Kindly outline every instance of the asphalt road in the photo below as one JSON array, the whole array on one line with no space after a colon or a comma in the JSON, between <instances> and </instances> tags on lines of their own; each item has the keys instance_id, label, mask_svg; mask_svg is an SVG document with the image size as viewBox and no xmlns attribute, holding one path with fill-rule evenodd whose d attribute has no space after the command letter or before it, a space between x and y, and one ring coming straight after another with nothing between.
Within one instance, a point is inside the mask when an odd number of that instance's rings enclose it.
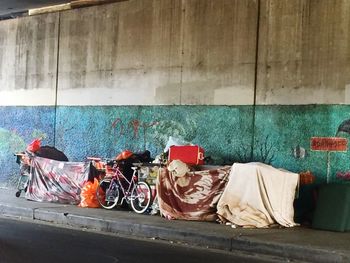
<instances>
[{"instance_id":1,"label":"asphalt road","mask_svg":"<svg viewBox=\"0 0 350 263\"><path fill-rule=\"evenodd\" d=\"M200 249L185 245L180 245L162 241L138 239L131 239L114 235L109 235L66 228L61 228L50 225L37 224L23 221L0 218L0 263L7 263L98 263L116 263L120 262L133 263L145 263L150 262L155 263L159 262L174 263L198 262L202 263L207 262L217 263L222 262L271 262L270 259L263 260L263 258L257 256L238 253L226 252L207 249Z\"/></svg>"}]
</instances>

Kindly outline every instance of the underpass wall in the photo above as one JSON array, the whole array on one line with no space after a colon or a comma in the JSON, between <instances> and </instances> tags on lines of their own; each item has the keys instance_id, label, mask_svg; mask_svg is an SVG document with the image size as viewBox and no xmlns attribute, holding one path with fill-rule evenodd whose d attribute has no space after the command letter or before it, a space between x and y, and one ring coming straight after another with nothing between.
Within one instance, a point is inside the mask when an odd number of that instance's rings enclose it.
<instances>
[{"instance_id":1,"label":"underpass wall","mask_svg":"<svg viewBox=\"0 0 350 263\"><path fill-rule=\"evenodd\" d=\"M287 1L196 0L191 1L169 0L133 0L119 3L11 20L0 22L0 146L0 159L2 163L14 163L13 152L20 150L35 137L42 136L45 144L54 145L67 154L70 160L80 161L91 155L111 157L127 148L135 152L149 149L154 157L162 151L170 135L202 145L215 164L230 164L234 162L261 161L296 172L311 170L321 182L327 175L327 154L310 150L310 138L314 136L348 136L346 122L350 117L348 98L350 64L349 1L343 0L314 2L310 0ZM348 171L349 153L332 153L331 170L333 180L338 171ZM14 180L17 167L11 164L6 167L0 178L3 185Z\"/></svg>"}]
</instances>

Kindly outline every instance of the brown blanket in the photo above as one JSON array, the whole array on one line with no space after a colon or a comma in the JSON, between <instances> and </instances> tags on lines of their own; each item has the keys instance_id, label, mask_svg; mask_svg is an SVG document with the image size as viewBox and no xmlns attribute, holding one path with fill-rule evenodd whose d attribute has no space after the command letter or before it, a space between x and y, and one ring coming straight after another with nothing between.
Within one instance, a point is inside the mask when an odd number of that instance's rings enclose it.
<instances>
[{"instance_id":1,"label":"brown blanket","mask_svg":"<svg viewBox=\"0 0 350 263\"><path fill-rule=\"evenodd\" d=\"M176 174L176 172L171 172L166 168L160 168L157 185L157 189L160 212L167 218L172 219L198 220L205 221L215 221L217 217L216 213L217 209L216 207L219 199L226 185L231 167L227 166L219 169L192 172L186 171L181 174Z\"/></svg>"}]
</instances>

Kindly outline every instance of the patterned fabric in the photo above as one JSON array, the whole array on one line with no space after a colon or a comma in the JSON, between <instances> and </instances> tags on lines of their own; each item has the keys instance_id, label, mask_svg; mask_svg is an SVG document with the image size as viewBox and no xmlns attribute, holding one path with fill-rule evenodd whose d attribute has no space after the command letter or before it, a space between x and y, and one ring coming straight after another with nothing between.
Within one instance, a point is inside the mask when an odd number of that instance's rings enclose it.
<instances>
[{"instance_id":1,"label":"patterned fabric","mask_svg":"<svg viewBox=\"0 0 350 263\"><path fill-rule=\"evenodd\" d=\"M217 203L227 183L230 167L226 166L219 169L180 173L175 173L176 169L173 168L171 173L167 168L160 168L157 186L157 190L159 206L161 214L167 218L172 219L199 220L202 221L214 221L217 219L216 210Z\"/></svg>"},{"instance_id":2,"label":"patterned fabric","mask_svg":"<svg viewBox=\"0 0 350 263\"><path fill-rule=\"evenodd\" d=\"M25 197L30 200L37 201L53 202L69 204L80 204L80 193L84 183L88 180L90 164L82 162L64 162L38 157L33 157L31 164L32 167Z\"/></svg>"}]
</instances>

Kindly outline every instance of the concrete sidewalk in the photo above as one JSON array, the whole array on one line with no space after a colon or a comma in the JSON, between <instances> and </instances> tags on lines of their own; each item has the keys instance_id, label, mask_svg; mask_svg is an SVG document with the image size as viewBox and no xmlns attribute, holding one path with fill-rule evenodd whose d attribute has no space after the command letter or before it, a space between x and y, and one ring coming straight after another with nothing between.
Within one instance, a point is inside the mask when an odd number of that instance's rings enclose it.
<instances>
[{"instance_id":1,"label":"concrete sidewalk","mask_svg":"<svg viewBox=\"0 0 350 263\"><path fill-rule=\"evenodd\" d=\"M232 228L228 226L207 222L198 222L174 220L170 221L158 216L140 215L130 211L80 208L76 206L37 202L29 201L22 197L16 199L15 194L16 190L0 189L0 216L34 220L38 222L50 222L60 225L66 225L79 228L83 228L137 237L169 240L201 247L207 247L230 251L239 250L278 257L284 260L294 260L310 262L350 262L350 232L342 233L315 230L302 227L298 227L287 229L283 228L265 229L252 229Z\"/></svg>"}]
</instances>

